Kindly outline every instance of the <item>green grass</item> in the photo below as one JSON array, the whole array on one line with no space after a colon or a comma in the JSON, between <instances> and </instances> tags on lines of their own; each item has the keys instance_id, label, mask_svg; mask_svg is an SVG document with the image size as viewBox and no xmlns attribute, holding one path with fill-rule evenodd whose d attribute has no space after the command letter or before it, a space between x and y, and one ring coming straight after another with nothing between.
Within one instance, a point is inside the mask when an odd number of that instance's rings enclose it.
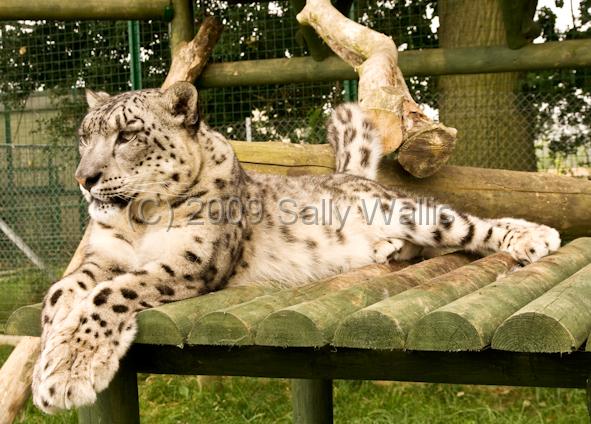
<instances>
[{"instance_id":1,"label":"green grass","mask_svg":"<svg viewBox=\"0 0 591 424\"><path fill-rule=\"evenodd\" d=\"M441 424L500 423L512 424L539 423L562 423L567 424L588 423L584 390L470 386L406 383L395 383L356 381L336 381L335 386L335 422L351 424L364 423L370 424L391 423ZM288 381L280 380L245 378L224 378L220 387L201 390L196 377L157 375L140 375L140 405L143 423L171 424L178 423L236 424L241 423L291 423L290 390ZM76 413L70 412L51 417L42 415L29 401L20 418L22 423L77 423ZM0 364L4 361L10 350L0 346Z\"/></svg>"}]
</instances>

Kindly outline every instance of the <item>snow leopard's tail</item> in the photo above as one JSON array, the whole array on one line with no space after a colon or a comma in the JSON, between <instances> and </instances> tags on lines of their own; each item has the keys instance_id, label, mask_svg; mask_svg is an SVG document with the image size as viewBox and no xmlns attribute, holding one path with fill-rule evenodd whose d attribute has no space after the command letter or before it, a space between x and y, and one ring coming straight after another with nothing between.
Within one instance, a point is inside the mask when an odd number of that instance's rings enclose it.
<instances>
[{"instance_id":1,"label":"snow leopard's tail","mask_svg":"<svg viewBox=\"0 0 591 424\"><path fill-rule=\"evenodd\" d=\"M334 149L336 158L336 172L349 174L375 180L380 160L382 156L382 146L379 133L357 103L347 103L338 106L333 112L327 122L327 139Z\"/></svg>"}]
</instances>

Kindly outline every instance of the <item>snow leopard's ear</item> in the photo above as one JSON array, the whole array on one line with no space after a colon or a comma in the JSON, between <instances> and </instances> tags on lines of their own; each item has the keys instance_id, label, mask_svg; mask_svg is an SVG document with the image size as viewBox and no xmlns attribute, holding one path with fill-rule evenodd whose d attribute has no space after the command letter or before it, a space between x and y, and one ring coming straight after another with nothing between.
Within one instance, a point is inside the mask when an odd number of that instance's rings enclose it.
<instances>
[{"instance_id":1,"label":"snow leopard's ear","mask_svg":"<svg viewBox=\"0 0 591 424\"><path fill-rule=\"evenodd\" d=\"M96 92L90 89L86 89L85 91L87 103L90 109L92 109L99 106L111 97L108 93L100 91Z\"/></svg>"},{"instance_id":2,"label":"snow leopard's ear","mask_svg":"<svg viewBox=\"0 0 591 424\"><path fill-rule=\"evenodd\" d=\"M198 103L197 105L198 95L197 90L194 85L188 82L177 82L167 89L163 94L164 105L174 117L182 117L184 125L191 128L196 125L198 121Z\"/></svg>"}]
</instances>

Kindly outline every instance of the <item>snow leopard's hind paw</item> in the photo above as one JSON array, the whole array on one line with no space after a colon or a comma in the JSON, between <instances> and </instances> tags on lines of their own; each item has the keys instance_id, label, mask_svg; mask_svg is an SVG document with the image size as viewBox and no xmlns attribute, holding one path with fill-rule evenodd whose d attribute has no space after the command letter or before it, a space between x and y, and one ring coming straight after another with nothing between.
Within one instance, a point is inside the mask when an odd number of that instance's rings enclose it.
<instances>
[{"instance_id":1,"label":"snow leopard's hind paw","mask_svg":"<svg viewBox=\"0 0 591 424\"><path fill-rule=\"evenodd\" d=\"M535 262L545 256L558 250L561 244L559 232L549 226L535 224L533 225L515 227L510 229L505 237L502 241L500 250L507 252L517 261L523 265Z\"/></svg>"},{"instance_id":2,"label":"snow leopard's hind paw","mask_svg":"<svg viewBox=\"0 0 591 424\"><path fill-rule=\"evenodd\" d=\"M374 251L373 260L377 263L387 263L391 261L408 261L421 255L422 251L421 247L405 240L392 238L393 239L381 240L374 245Z\"/></svg>"}]
</instances>

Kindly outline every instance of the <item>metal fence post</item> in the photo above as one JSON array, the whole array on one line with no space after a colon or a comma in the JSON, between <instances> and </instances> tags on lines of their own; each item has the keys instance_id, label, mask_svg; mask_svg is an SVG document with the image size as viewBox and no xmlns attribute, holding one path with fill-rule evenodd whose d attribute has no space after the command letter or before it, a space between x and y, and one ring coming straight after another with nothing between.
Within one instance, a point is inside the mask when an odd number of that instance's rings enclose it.
<instances>
[{"instance_id":1,"label":"metal fence post","mask_svg":"<svg viewBox=\"0 0 591 424\"><path fill-rule=\"evenodd\" d=\"M139 28L139 21L128 21L128 28L129 46L130 54L130 66L132 89L134 90L138 90L142 88L142 81L141 64L140 51Z\"/></svg>"},{"instance_id":2,"label":"metal fence post","mask_svg":"<svg viewBox=\"0 0 591 424\"><path fill-rule=\"evenodd\" d=\"M8 182L7 192L12 194L14 186L14 168L12 150L12 140L11 117L11 110L5 103L4 108L4 135L7 152L7 160Z\"/></svg>"}]
</instances>

